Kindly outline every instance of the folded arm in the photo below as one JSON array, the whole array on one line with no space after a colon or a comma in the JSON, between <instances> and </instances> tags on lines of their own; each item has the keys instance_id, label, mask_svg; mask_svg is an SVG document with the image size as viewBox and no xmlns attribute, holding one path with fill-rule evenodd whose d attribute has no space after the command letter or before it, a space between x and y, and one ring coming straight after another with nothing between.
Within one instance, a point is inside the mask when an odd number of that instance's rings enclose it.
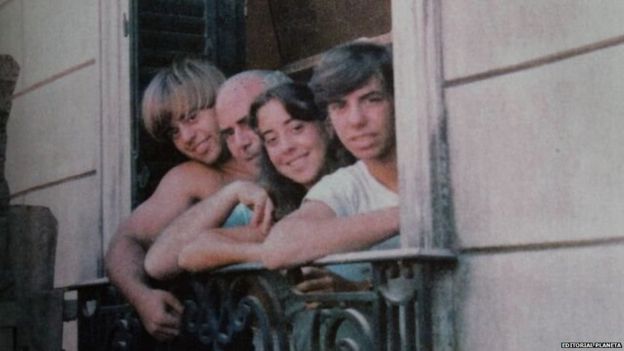
<instances>
[{"instance_id":1,"label":"folded arm","mask_svg":"<svg viewBox=\"0 0 624 351\"><path fill-rule=\"evenodd\" d=\"M180 273L183 269L178 264L178 257L183 248L188 245L198 245L203 248L208 247L213 235L205 235L210 230L221 226L238 202L253 208L254 213L248 228L244 230L236 230L222 231L220 235L235 241L257 241L263 239L270 223L273 206L265 190L253 183L241 181L237 181L226 186L213 195L196 204L176 219L161 233L148 252L145 258L145 269L151 277L158 279L166 279ZM201 236L202 240L196 242ZM215 240L219 240L218 236Z\"/></svg>"},{"instance_id":2,"label":"folded arm","mask_svg":"<svg viewBox=\"0 0 624 351\"><path fill-rule=\"evenodd\" d=\"M333 210L321 201L309 201L303 204L301 208L274 225L265 241L262 256L262 262L269 269L281 268L305 263L329 254L357 250L366 248L397 233L399 229L399 222L398 207L394 207L348 217L337 217Z\"/></svg>"},{"instance_id":3,"label":"folded arm","mask_svg":"<svg viewBox=\"0 0 624 351\"><path fill-rule=\"evenodd\" d=\"M178 334L183 306L172 294L163 290L155 289L150 285L148 277L143 268L143 262L147 248L153 239L153 235L143 229L154 224L146 224L150 203L146 206L138 208L133 215L120 225L112 239L105 259L108 276L113 284L120 290L122 294L137 311L146 330L158 340L165 340L173 337Z\"/></svg>"},{"instance_id":4,"label":"folded arm","mask_svg":"<svg viewBox=\"0 0 624 351\"><path fill-rule=\"evenodd\" d=\"M186 162L169 171L161 181L152 196L134 210L130 217L120 224L109 245L105 259L105 263L109 279L121 292L128 301L137 311L145 328L151 335L160 340L168 339L178 334L183 306L173 295L166 291L153 288L149 283L149 279L143 267L147 249L165 226L186 209L197 199L206 196L221 186L220 176L206 166L193 162Z\"/></svg>"},{"instance_id":5,"label":"folded arm","mask_svg":"<svg viewBox=\"0 0 624 351\"><path fill-rule=\"evenodd\" d=\"M182 269L193 272L205 271L231 264L253 262L260 262L261 256L262 244L257 241L247 240L238 240L233 238L244 236L257 236L257 227L246 226L244 227L214 229L208 232L204 233L195 240L184 247L181 251L178 257L178 266Z\"/></svg>"}]
</instances>

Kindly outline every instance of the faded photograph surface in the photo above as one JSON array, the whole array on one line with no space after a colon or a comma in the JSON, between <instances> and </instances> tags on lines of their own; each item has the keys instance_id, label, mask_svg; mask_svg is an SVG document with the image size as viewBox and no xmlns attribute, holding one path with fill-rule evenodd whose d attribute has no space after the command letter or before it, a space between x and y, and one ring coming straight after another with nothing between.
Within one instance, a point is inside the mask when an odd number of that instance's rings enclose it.
<instances>
[{"instance_id":1,"label":"faded photograph surface","mask_svg":"<svg viewBox=\"0 0 624 351\"><path fill-rule=\"evenodd\" d=\"M620 277L624 254L624 160L622 140L624 102L624 2L576 0L481 1L423 0L114 0L52 1L0 0L0 350L504 350L623 347L624 281Z\"/></svg>"}]
</instances>

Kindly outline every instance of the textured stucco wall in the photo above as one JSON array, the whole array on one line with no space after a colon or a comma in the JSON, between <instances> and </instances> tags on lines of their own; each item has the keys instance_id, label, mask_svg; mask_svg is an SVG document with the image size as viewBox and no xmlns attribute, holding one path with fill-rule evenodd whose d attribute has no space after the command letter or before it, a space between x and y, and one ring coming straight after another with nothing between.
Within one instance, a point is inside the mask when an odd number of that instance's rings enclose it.
<instances>
[{"instance_id":1,"label":"textured stucco wall","mask_svg":"<svg viewBox=\"0 0 624 351\"><path fill-rule=\"evenodd\" d=\"M98 277L102 252L101 213L101 111L100 34L98 9L102 1L94 0L77 1L71 0L0 0L0 54L12 55L21 68L12 100L12 107L7 127L8 135L7 146L6 175L11 192L11 204L44 206L49 208L58 221L58 230L54 285L63 286ZM75 323L64 323L64 350L77 349Z\"/></svg>"},{"instance_id":2,"label":"textured stucco wall","mask_svg":"<svg viewBox=\"0 0 624 351\"><path fill-rule=\"evenodd\" d=\"M97 277L100 252L101 235L98 228L100 195L98 174L100 146L100 78L96 58L98 54L98 0L83 1L9 0L0 5L0 54L10 54L22 68L12 100L12 107L7 127L8 133L6 167L6 175L12 195L11 203L46 206L52 210L59 223L59 230L55 284L59 286Z\"/></svg>"},{"instance_id":3,"label":"textured stucco wall","mask_svg":"<svg viewBox=\"0 0 624 351\"><path fill-rule=\"evenodd\" d=\"M444 89L448 114L451 169L460 263L456 272L457 345L460 350L485 350L558 349L562 341L622 341L624 305L620 297L624 292L620 271L624 240L621 229L624 225L624 145L622 112L624 108L624 43L621 19L624 14L624 3L619 1L520 1L449 1L442 5L445 79L452 85Z\"/></svg>"}]
</instances>

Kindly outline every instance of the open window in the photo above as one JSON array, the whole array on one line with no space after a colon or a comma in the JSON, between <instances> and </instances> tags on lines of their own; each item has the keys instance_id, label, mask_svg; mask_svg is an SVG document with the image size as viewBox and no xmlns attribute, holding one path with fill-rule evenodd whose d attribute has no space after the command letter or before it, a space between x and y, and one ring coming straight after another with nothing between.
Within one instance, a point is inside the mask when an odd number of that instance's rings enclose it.
<instances>
[{"instance_id":1,"label":"open window","mask_svg":"<svg viewBox=\"0 0 624 351\"><path fill-rule=\"evenodd\" d=\"M244 0L227 1L207 0L138 0L131 3L131 55L132 134L132 171L133 208L141 203L152 193L167 170L185 159L170 143L155 142L142 127L140 106L143 92L158 70L169 65L174 58L189 55L203 55L216 64L227 76L244 69L245 59L244 42L238 38L244 38Z\"/></svg>"},{"instance_id":2,"label":"open window","mask_svg":"<svg viewBox=\"0 0 624 351\"><path fill-rule=\"evenodd\" d=\"M390 11L390 1L348 1L330 2L319 0L307 1L285 0L257 0L253 1L235 0L222 1L212 0L139 0L131 3L131 37L132 137L132 202L134 207L149 197L166 171L185 159L168 143L155 142L146 132L141 124L140 105L143 91L158 70L168 65L174 57L201 54L210 59L228 76L246 69L281 69L297 80L307 81L314 65L322 52L338 44L362 37L377 37L381 42L389 43L391 26Z\"/></svg>"},{"instance_id":3,"label":"open window","mask_svg":"<svg viewBox=\"0 0 624 351\"><path fill-rule=\"evenodd\" d=\"M287 350L301 335L291 318L311 303L317 304L308 321L312 349L361 349L365 350L426 349L452 350L452 296L447 293L451 284L446 263L454 261L454 255L448 248L453 226L446 221L450 218L441 67L439 3L435 0L391 1L260 0L246 1L137 0L133 5L132 19L133 173L133 201L135 206L150 195L162 175L179 160L173 151L151 141L140 125L138 107L143 89L158 67L165 66L176 54L201 53L208 55L228 74L251 68L280 69L301 81L307 80L321 53L338 44L362 37L374 38L379 42L393 45L395 64L395 103L401 195L401 249L389 251L371 251L334 255L315 261L316 265L364 262L373 266L372 286L370 290L306 296L293 294L289 278L252 265L230 267L185 283L175 293L184 301L186 310L183 335L179 349L236 349L237 339L263 350ZM108 345L131 345L130 349L165 349L146 340L136 315L112 290L100 285L80 289L78 303L82 314L80 349L99 350ZM358 338L343 338L345 328L355 330ZM244 332L249 325L253 326L254 336ZM95 305L109 308L88 308Z\"/></svg>"}]
</instances>

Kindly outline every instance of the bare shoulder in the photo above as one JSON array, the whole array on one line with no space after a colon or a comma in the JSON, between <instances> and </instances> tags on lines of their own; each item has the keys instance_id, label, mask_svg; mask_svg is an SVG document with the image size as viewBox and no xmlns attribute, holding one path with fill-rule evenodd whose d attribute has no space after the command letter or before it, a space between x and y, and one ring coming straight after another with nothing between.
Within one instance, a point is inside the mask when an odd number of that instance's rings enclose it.
<instances>
[{"instance_id":1,"label":"bare shoulder","mask_svg":"<svg viewBox=\"0 0 624 351\"><path fill-rule=\"evenodd\" d=\"M157 191L162 191L167 193L171 190L178 194L183 194L190 198L201 199L206 197L213 193L226 184L226 181L222 171L216 168L194 161L187 161L176 166L167 172L159 184Z\"/></svg>"},{"instance_id":2,"label":"bare shoulder","mask_svg":"<svg viewBox=\"0 0 624 351\"><path fill-rule=\"evenodd\" d=\"M192 161L187 161L171 169L161 180L153 194L144 202L136 208L125 223L125 231L132 232L135 237L151 240L167 225L176 217L186 210L195 202L208 196L217 190L223 185L223 181L218 171L200 163Z\"/></svg>"},{"instance_id":3,"label":"bare shoulder","mask_svg":"<svg viewBox=\"0 0 624 351\"><path fill-rule=\"evenodd\" d=\"M202 179L206 178L213 179L222 179L223 177L222 171L215 167L212 167L196 161L186 161L174 167L170 170L166 174L163 179L180 180Z\"/></svg>"}]
</instances>

